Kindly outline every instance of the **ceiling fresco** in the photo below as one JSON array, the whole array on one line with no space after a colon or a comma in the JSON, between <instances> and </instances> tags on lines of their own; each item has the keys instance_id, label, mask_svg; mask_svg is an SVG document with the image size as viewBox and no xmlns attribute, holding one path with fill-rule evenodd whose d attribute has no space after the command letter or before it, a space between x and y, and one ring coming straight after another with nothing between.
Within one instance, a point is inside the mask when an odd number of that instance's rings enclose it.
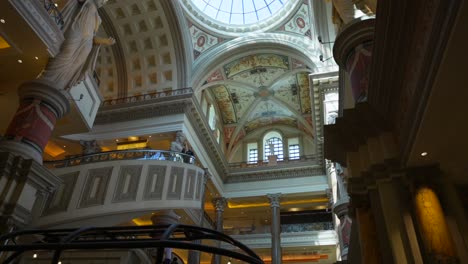
<instances>
[{"instance_id":1,"label":"ceiling fresco","mask_svg":"<svg viewBox=\"0 0 468 264\"><path fill-rule=\"evenodd\" d=\"M312 24L310 20L310 15L309 8L307 4L307 2L305 2L298 10L294 17L289 20L285 25L280 28L280 30L284 30L284 31L297 34L306 36L312 39L312 35L311 31L312 27Z\"/></svg>"},{"instance_id":2,"label":"ceiling fresco","mask_svg":"<svg viewBox=\"0 0 468 264\"><path fill-rule=\"evenodd\" d=\"M310 72L305 63L296 58L270 53L249 55L229 62L211 72L204 83L207 91L211 93L215 100L223 122L224 140L231 148L248 133L267 126L285 126L292 127L313 137L312 130L311 102L308 76Z\"/></svg>"}]
</instances>

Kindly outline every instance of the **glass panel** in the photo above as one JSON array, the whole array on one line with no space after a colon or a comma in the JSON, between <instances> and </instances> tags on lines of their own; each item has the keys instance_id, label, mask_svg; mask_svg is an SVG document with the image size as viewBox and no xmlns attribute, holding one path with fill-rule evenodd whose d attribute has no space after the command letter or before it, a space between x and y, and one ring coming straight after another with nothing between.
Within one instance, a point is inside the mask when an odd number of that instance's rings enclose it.
<instances>
[{"instance_id":1,"label":"glass panel","mask_svg":"<svg viewBox=\"0 0 468 264\"><path fill-rule=\"evenodd\" d=\"M268 156L273 155L277 155L277 160L283 160L284 157L283 152L283 144L281 139L277 137L273 137L265 141L265 159L268 159Z\"/></svg>"},{"instance_id":2,"label":"glass panel","mask_svg":"<svg viewBox=\"0 0 468 264\"><path fill-rule=\"evenodd\" d=\"M289 159L292 160L298 159L300 158L299 149L299 145L297 144L293 144L295 145L290 145L289 148Z\"/></svg>"},{"instance_id":3,"label":"glass panel","mask_svg":"<svg viewBox=\"0 0 468 264\"><path fill-rule=\"evenodd\" d=\"M192 0L192 3L201 11L210 17L224 23L236 24L240 25L245 24L251 24L260 21L269 17L281 9L288 0L211 0Z\"/></svg>"},{"instance_id":4,"label":"glass panel","mask_svg":"<svg viewBox=\"0 0 468 264\"><path fill-rule=\"evenodd\" d=\"M249 152L248 163L257 163L258 159L258 150L256 149L250 149Z\"/></svg>"}]
</instances>

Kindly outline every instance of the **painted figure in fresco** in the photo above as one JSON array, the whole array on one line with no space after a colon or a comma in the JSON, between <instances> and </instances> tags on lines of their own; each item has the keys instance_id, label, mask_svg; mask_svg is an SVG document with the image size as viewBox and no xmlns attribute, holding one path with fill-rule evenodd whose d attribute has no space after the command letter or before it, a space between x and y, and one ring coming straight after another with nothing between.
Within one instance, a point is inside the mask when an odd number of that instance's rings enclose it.
<instances>
[{"instance_id":1,"label":"painted figure in fresco","mask_svg":"<svg viewBox=\"0 0 468 264\"><path fill-rule=\"evenodd\" d=\"M108 0L70 0L67 4L63 11L65 20L65 39L57 56L50 59L45 69L39 78L53 83L55 87L61 90L69 89L84 79L84 73L89 70L94 70L96 59L101 45L112 45L116 42L112 37L108 38L100 38L95 36L101 23L101 19L98 13L98 9L105 4Z\"/></svg>"}]
</instances>

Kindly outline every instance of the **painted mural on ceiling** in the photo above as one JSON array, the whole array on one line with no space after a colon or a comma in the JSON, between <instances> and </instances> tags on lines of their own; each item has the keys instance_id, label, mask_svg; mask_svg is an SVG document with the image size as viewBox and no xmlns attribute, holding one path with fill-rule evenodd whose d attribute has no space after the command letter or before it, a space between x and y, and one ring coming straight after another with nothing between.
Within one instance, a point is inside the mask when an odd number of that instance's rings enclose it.
<instances>
[{"instance_id":1,"label":"painted mural on ceiling","mask_svg":"<svg viewBox=\"0 0 468 264\"><path fill-rule=\"evenodd\" d=\"M232 147L248 133L263 127L281 125L291 127L312 136L311 102L308 76L310 72L305 63L298 59L279 54L265 53L245 56L227 63L221 67L212 71L205 80L204 85L214 98L223 121L224 142L228 143Z\"/></svg>"},{"instance_id":2,"label":"painted mural on ceiling","mask_svg":"<svg viewBox=\"0 0 468 264\"><path fill-rule=\"evenodd\" d=\"M304 4L301 6L293 17L278 29L278 31L285 31L291 33L300 34L298 35L306 36L312 39L312 24L310 20L311 16L310 15L310 10L306 0L305 2L304 0Z\"/></svg>"},{"instance_id":3,"label":"painted mural on ceiling","mask_svg":"<svg viewBox=\"0 0 468 264\"><path fill-rule=\"evenodd\" d=\"M210 34L196 26L189 20L188 21L189 27L189 31L191 36L193 51L194 59L196 60L202 53L219 44L223 42L224 40L223 38L217 37L212 34Z\"/></svg>"}]
</instances>

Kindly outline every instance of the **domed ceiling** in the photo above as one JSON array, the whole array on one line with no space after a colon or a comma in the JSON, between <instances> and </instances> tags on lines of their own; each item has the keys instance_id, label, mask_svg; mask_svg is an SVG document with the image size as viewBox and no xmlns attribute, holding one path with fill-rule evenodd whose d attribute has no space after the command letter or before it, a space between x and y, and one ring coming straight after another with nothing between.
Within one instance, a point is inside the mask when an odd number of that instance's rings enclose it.
<instances>
[{"instance_id":1,"label":"domed ceiling","mask_svg":"<svg viewBox=\"0 0 468 264\"><path fill-rule=\"evenodd\" d=\"M220 22L233 25L250 24L258 22L272 16L283 7L285 3L290 0L267 0L269 1L261 0L192 0L195 6L207 16Z\"/></svg>"},{"instance_id":2,"label":"domed ceiling","mask_svg":"<svg viewBox=\"0 0 468 264\"><path fill-rule=\"evenodd\" d=\"M311 109L311 102L308 76L311 72L306 65L298 59L276 53L260 53L243 57L232 61L213 71L206 81L204 87L210 93L215 100L223 121L225 142L229 144L229 150L247 134L261 128L268 126L286 126L302 132L312 138L313 133Z\"/></svg>"}]
</instances>

